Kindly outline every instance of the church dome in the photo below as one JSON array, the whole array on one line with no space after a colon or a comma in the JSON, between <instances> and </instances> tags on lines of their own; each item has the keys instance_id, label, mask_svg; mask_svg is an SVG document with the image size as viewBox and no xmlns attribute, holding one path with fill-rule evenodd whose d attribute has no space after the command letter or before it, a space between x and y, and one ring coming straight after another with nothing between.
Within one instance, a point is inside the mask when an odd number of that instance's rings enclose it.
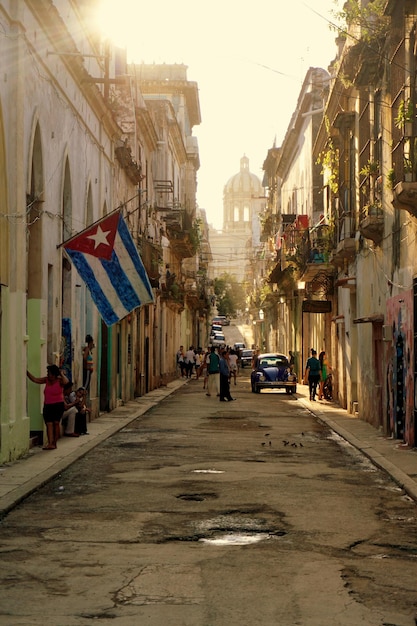
<instances>
[{"instance_id":1,"label":"church dome","mask_svg":"<svg viewBox=\"0 0 417 626\"><path fill-rule=\"evenodd\" d=\"M258 196L261 195L262 189L261 180L254 174L249 171L249 159L245 156L243 156L240 161L240 171L228 180L224 188L224 194L234 194L239 193Z\"/></svg>"}]
</instances>

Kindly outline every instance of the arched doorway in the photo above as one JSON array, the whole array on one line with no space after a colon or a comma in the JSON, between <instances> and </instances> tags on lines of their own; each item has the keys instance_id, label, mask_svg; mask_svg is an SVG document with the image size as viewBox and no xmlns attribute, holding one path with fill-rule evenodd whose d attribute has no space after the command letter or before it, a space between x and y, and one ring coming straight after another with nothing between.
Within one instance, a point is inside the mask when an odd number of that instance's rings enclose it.
<instances>
[{"instance_id":1,"label":"arched doorway","mask_svg":"<svg viewBox=\"0 0 417 626\"><path fill-rule=\"evenodd\" d=\"M26 306L27 333L29 337L28 350L28 368L36 375L42 375L43 357L45 349L45 336L41 337L43 316L42 303L42 282L43 274L42 251L42 211L44 196L44 174L41 135L38 123L34 131L31 161L29 165L30 177L27 199L27 265L26 269L27 277L27 297ZM41 413L40 390L38 386L31 385L28 389L28 410L30 418L30 429L33 434L43 433L43 422ZM46 360L51 349L47 341L46 348Z\"/></svg>"}]
</instances>

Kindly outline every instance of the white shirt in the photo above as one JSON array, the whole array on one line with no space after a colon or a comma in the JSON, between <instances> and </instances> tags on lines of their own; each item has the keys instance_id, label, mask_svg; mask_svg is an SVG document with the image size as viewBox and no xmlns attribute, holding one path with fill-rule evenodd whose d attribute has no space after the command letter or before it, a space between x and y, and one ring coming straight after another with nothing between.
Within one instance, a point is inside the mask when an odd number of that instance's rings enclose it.
<instances>
[{"instance_id":1,"label":"white shirt","mask_svg":"<svg viewBox=\"0 0 417 626\"><path fill-rule=\"evenodd\" d=\"M185 359L186 363L194 363L195 361L195 355L193 350L187 350L187 352L185 354Z\"/></svg>"}]
</instances>

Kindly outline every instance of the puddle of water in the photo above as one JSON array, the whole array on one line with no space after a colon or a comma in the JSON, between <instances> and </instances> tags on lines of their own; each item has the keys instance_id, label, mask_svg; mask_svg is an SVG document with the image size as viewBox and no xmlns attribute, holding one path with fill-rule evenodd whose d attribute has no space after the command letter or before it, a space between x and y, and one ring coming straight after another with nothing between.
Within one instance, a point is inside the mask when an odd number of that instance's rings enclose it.
<instances>
[{"instance_id":1,"label":"puddle of water","mask_svg":"<svg viewBox=\"0 0 417 626\"><path fill-rule=\"evenodd\" d=\"M266 533L248 534L244 534L235 533L231 534L227 534L220 537L208 538L202 538L198 540L201 542L207 544L220 546L239 545L247 545L257 543L264 540L270 539L272 536Z\"/></svg>"},{"instance_id":2,"label":"puddle of water","mask_svg":"<svg viewBox=\"0 0 417 626\"><path fill-rule=\"evenodd\" d=\"M378 554L370 557L372 559L376 560L380 560L389 558L389 556L385 554Z\"/></svg>"},{"instance_id":3,"label":"puddle of water","mask_svg":"<svg viewBox=\"0 0 417 626\"><path fill-rule=\"evenodd\" d=\"M192 470L192 473L198 473L215 474L221 474L225 472L223 471L211 469L195 469L197 470Z\"/></svg>"}]
</instances>

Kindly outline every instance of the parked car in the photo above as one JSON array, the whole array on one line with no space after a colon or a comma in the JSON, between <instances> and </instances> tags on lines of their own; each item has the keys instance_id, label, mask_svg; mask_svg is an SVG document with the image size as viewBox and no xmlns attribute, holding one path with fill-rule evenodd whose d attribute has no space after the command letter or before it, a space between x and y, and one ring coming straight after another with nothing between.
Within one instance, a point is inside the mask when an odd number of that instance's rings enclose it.
<instances>
[{"instance_id":1,"label":"parked car","mask_svg":"<svg viewBox=\"0 0 417 626\"><path fill-rule=\"evenodd\" d=\"M221 325L213 324L211 328L210 335L210 336L214 336L215 333L218 332L222 333L222 327Z\"/></svg>"},{"instance_id":2,"label":"parked car","mask_svg":"<svg viewBox=\"0 0 417 626\"><path fill-rule=\"evenodd\" d=\"M237 351L241 351L242 349L246 348L246 347L245 343L241 342L236 342L233 347L233 349Z\"/></svg>"},{"instance_id":3,"label":"parked car","mask_svg":"<svg viewBox=\"0 0 417 626\"><path fill-rule=\"evenodd\" d=\"M225 345L226 342L224 334L220 333L217 332L211 339L211 344L215 346L220 346Z\"/></svg>"},{"instance_id":4,"label":"parked car","mask_svg":"<svg viewBox=\"0 0 417 626\"><path fill-rule=\"evenodd\" d=\"M212 321L212 324L219 324L223 326L228 325L230 325L230 320L225 316L223 315L219 315L221 316L215 316Z\"/></svg>"},{"instance_id":5,"label":"parked car","mask_svg":"<svg viewBox=\"0 0 417 626\"><path fill-rule=\"evenodd\" d=\"M254 350L250 349L242 349L241 352L240 360L240 364L242 368L247 367L251 367L253 356Z\"/></svg>"},{"instance_id":6,"label":"parked car","mask_svg":"<svg viewBox=\"0 0 417 626\"><path fill-rule=\"evenodd\" d=\"M263 389L285 389L286 393L291 394L296 393L296 389L297 377L290 368L288 357L283 354L277 353L265 353L259 355L256 360L254 369L251 374L251 389L253 393L259 393Z\"/></svg>"}]
</instances>

